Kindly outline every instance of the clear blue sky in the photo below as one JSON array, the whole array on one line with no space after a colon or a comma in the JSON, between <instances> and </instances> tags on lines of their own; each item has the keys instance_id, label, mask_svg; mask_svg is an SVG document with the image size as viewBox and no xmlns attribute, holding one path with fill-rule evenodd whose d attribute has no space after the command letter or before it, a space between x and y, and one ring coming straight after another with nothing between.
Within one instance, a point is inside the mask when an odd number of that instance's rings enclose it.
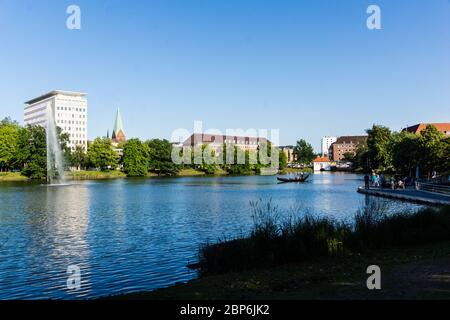
<instances>
[{"instance_id":1,"label":"clear blue sky","mask_svg":"<svg viewBox=\"0 0 450 320\"><path fill-rule=\"evenodd\" d=\"M144 138L169 138L174 128L192 129L194 120L203 120L205 128L279 128L281 144L292 144L300 137L308 139L318 151L322 135L358 135L375 122L397 129L420 122L450 122L450 0L400 0L390 1L331 0L289 1L255 0L172 0L151 1L87 0L0 0L0 117L8 116L23 122L23 102L40 94L56 89L88 92L89 106L89 139L103 134L112 129L116 107L120 106L127 136ZM382 30L371 31L366 28L366 10L369 4L378 4L382 11ZM80 5L82 13L82 30L75 31L66 29L66 8L71 4Z\"/></svg>"}]
</instances>

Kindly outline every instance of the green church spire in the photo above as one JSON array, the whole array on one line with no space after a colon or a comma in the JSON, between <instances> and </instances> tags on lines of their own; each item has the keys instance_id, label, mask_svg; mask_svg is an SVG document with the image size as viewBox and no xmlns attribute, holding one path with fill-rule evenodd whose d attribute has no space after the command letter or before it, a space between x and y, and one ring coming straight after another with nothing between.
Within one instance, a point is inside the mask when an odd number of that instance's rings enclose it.
<instances>
[{"instance_id":1,"label":"green church spire","mask_svg":"<svg viewBox=\"0 0 450 320\"><path fill-rule=\"evenodd\" d=\"M114 127L113 134L113 135L117 135L121 130L123 134L125 133L123 127L122 119L119 107L117 110Z\"/></svg>"}]
</instances>

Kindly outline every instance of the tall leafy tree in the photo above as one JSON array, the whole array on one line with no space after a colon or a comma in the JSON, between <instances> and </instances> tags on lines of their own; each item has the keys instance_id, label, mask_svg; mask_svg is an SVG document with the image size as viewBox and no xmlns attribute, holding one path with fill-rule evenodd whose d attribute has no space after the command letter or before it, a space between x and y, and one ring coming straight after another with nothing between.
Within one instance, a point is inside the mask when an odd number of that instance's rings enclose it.
<instances>
[{"instance_id":1,"label":"tall leafy tree","mask_svg":"<svg viewBox=\"0 0 450 320\"><path fill-rule=\"evenodd\" d=\"M298 163L305 164L309 164L314 160L315 156L315 154L312 145L307 142L303 139L301 139L297 141L294 151Z\"/></svg>"},{"instance_id":2,"label":"tall leafy tree","mask_svg":"<svg viewBox=\"0 0 450 320\"><path fill-rule=\"evenodd\" d=\"M449 165L448 142L446 137L442 133L438 131L436 127L432 125L428 125L425 129L421 131L419 138L419 164L421 169L429 174L434 170L439 171L446 171L450 169Z\"/></svg>"},{"instance_id":3,"label":"tall leafy tree","mask_svg":"<svg viewBox=\"0 0 450 320\"><path fill-rule=\"evenodd\" d=\"M138 139L130 139L124 144L123 151L123 162L124 170L128 176L133 177L142 177L147 175L149 166L149 148L147 144L143 143Z\"/></svg>"},{"instance_id":4,"label":"tall leafy tree","mask_svg":"<svg viewBox=\"0 0 450 320\"><path fill-rule=\"evenodd\" d=\"M392 163L396 171L405 175L414 176L416 168L419 164L420 158L420 153L419 136L405 131L398 133L394 133L392 136Z\"/></svg>"},{"instance_id":5,"label":"tall leafy tree","mask_svg":"<svg viewBox=\"0 0 450 320\"><path fill-rule=\"evenodd\" d=\"M279 150L279 170L283 170L287 168L288 161L287 156L282 150Z\"/></svg>"},{"instance_id":6,"label":"tall leafy tree","mask_svg":"<svg viewBox=\"0 0 450 320\"><path fill-rule=\"evenodd\" d=\"M202 153L201 162L202 163L197 165L197 168L207 174L214 174L218 169L218 163L215 150L208 145L206 144L205 144L201 146Z\"/></svg>"},{"instance_id":7,"label":"tall leafy tree","mask_svg":"<svg viewBox=\"0 0 450 320\"><path fill-rule=\"evenodd\" d=\"M367 142L368 150L368 158L372 169L385 171L392 167L392 155L391 153L392 137L390 129L386 127L374 124L372 128L367 130L368 136Z\"/></svg>"},{"instance_id":8,"label":"tall leafy tree","mask_svg":"<svg viewBox=\"0 0 450 320\"><path fill-rule=\"evenodd\" d=\"M69 146L68 145L70 140L70 136L68 132L63 132L61 128L57 126L57 133L62 153L63 153L64 161L65 166L67 167L72 164L72 152Z\"/></svg>"},{"instance_id":9,"label":"tall leafy tree","mask_svg":"<svg viewBox=\"0 0 450 320\"><path fill-rule=\"evenodd\" d=\"M46 137L46 133L44 128L40 126L28 126L21 129L19 135L17 146L16 162L22 169L22 174L32 179L44 179L47 175L47 158Z\"/></svg>"},{"instance_id":10,"label":"tall leafy tree","mask_svg":"<svg viewBox=\"0 0 450 320\"><path fill-rule=\"evenodd\" d=\"M262 167L261 163L259 161L259 156L258 158L259 152L257 155L253 154L248 150L241 150L236 146L230 146L234 151L234 156L233 163L227 165L226 169L230 174L235 175L252 175ZM252 164L250 160L251 157L256 160ZM238 155L242 153L242 156ZM255 150L251 152L256 152Z\"/></svg>"},{"instance_id":11,"label":"tall leafy tree","mask_svg":"<svg viewBox=\"0 0 450 320\"><path fill-rule=\"evenodd\" d=\"M370 163L368 155L369 154L368 149L367 143L366 142L362 142L358 144L358 145L353 156L353 168L359 170L363 170L361 171L368 172L370 169Z\"/></svg>"},{"instance_id":12,"label":"tall leafy tree","mask_svg":"<svg viewBox=\"0 0 450 320\"><path fill-rule=\"evenodd\" d=\"M0 171L9 170L14 168L14 160L17 153L19 135L20 131L20 127L17 122L13 121L9 118L4 118L0 123Z\"/></svg>"},{"instance_id":13,"label":"tall leafy tree","mask_svg":"<svg viewBox=\"0 0 450 320\"><path fill-rule=\"evenodd\" d=\"M70 165L80 170L81 169L86 167L87 165L87 156L83 146L76 146L75 150L71 153L70 158Z\"/></svg>"},{"instance_id":14,"label":"tall leafy tree","mask_svg":"<svg viewBox=\"0 0 450 320\"><path fill-rule=\"evenodd\" d=\"M117 154L112 147L111 140L107 138L97 138L88 146L88 150L87 154L89 161L94 167L98 168L103 171L107 171L111 169L116 169L118 162L118 158Z\"/></svg>"},{"instance_id":15,"label":"tall leafy tree","mask_svg":"<svg viewBox=\"0 0 450 320\"><path fill-rule=\"evenodd\" d=\"M174 163L171 158L172 154L172 144L167 140L153 139L146 142L149 149L149 170L160 175L172 175L176 174L179 170L180 166Z\"/></svg>"}]
</instances>

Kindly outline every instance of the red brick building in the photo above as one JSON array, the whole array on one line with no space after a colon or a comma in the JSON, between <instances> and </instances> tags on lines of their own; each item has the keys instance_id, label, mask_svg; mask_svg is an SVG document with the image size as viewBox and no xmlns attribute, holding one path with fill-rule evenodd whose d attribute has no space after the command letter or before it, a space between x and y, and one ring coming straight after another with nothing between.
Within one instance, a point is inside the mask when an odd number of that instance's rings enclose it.
<instances>
[{"instance_id":1,"label":"red brick building","mask_svg":"<svg viewBox=\"0 0 450 320\"><path fill-rule=\"evenodd\" d=\"M438 131L439 131L446 135L450 135L450 123L429 123L431 124L424 123L420 123L413 126L408 127L402 130L412 133L417 134L418 134L423 130L425 129L427 125L432 125L436 127Z\"/></svg>"},{"instance_id":2,"label":"red brick building","mask_svg":"<svg viewBox=\"0 0 450 320\"><path fill-rule=\"evenodd\" d=\"M355 154L357 148L360 143L366 142L368 136L343 136L338 138L336 142L332 144L330 148L331 150L330 154L332 155L332 161L343 161L345 153L351 153Z\"/></svg>"}]
</instances>

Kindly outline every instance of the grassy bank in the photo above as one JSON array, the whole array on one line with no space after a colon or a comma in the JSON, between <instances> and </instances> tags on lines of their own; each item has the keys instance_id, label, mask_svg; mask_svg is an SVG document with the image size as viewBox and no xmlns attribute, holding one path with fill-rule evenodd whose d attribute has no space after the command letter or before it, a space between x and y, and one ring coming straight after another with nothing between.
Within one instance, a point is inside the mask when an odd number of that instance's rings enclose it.
<instances>
[{"instance_id":1,"label":"grassy bank","mask_svg":"<svg viewBox=\"0 0 450 320\"><path fill-rule=\"evenodd\" d=\"M221 299L245 299L249 300L260 299L450 299L450 285L448 281L448 275L450 271L450 241L427 245L389 248L366 253L316 259L307 262L287 264L282 266L261 268L244 272L205 276L187 283L156 290L152 292L142 292L113 297L115 299L138 299L161 300L173 299L186 300ZM367 266L376 264L381 268L381 290L368 290L366 286L368 276L366 272Z\"/></svg>"},{"instance_id":2,"label":"grassy bank","mask_svg":"<svg viewBox=\"0 0 450 320\"><path fill-rule=\"evenodd\" d=\"M252 204L254 226L249 236L206 245L201 248L199 254L199 264L200 272L204 275L246 271L262 267L272 267L292 263L307 261L318 258L344 256L363 253L395 246L404 246L419 245L444 241L450 241L450 207L434 208L428 208L415 212L408 212L388 215L382 201L376 199L357 211L353 223L345 223L325 218L316 218L309 215L298 215L302 218L288 217L280 220L280 214L277 207L270 202L259 201Z\"/></svg>"},{"instance_id":3,"label":"grassy bank","mask_svg":"<svg viewBox=\"0 0 450 320\"><path fill-rule=\"evenodd\" d=\"M189 169L183 169L178 172L177 176L187 177L192 176L205 176L205 173L201 171L193 169L187 168Z\"/></svg>"},{"instance_id":4,"label":"grassy bank","mask_svg":"<svg viewBox=\"0 0 450 320\"><path fill-rule=\"evenodd\" d=\"M25 181L29 180L27 177L23 176L19 173L11 172L0 172L0 182L4 181L6 182L21 181Z\"/></svg>"},{"instance_id":5,"label":"grassy bank","mask_svg":"<svg viewBox=\"0 0 450 320\"><path fill-rule=\"evenodd\" d=\"M113 171L78 171L70 172L66 173L66 178L74 180L94 180L123 178L127 177L125 176L127 175L120 171L115 170Z\"/></svg>"},{"instance_id":6,"label":"grassy bank","mask_svg":"<svg viewBox=\"0 0 450 320\"><path fill-rule=\"evenodd\" d=\"M250 236L203 246L199 252L200 278L187 283L145 293L138 293L115 297L119 299L389 299L400 298L418 299L433 298L450 299L450 283L448 279L450 272L450 207L428 208L415 212L409 212L387 215L381 201L375 201L358 210L352 223L343 223L321 218L313 218L307 215L300 219L280 219L277 208L269 202L258 201L252 204L254 223ZM382 274L382 290L369 291L366 286L367 268L370 264L380 266Z\"/></svg>"},{"instance_id":7,"label":"grassy bank","mask_svg":"<svg viewBox=\"0 0 450 320\"><path fill-rule=\"evenodd\" d=\"M313 169L311 168L305 168L301 169L297 168L286 168L282 170L282 173L288 174L289 173L301 173L299 172L308 173L313 173Z\"/></svg>"},{"instance_id":8,"label":"grassy bank","mask_svg":"<svg viewBox=\"0 0 450 320\"><path fill-rule=\"evenodd\" d=\"M125 178L128 176L122 172L117 170L109 171L89 171L84 170L80 171L66 172L66 178L70 180L95 180L118 179ZM5 173L0 173L0 182L5 181L11 182L18 181L28 181L29 179L19 173L3 172ZM204 172L198 170L190 169L181 169L176 176L181 177L206 176ZM220 176L228 174L225 171L221 170L216 172L215 176ZM154 173L149 172L147 178L158 177L158 175Z\"/></svg>"}]
</instances>

